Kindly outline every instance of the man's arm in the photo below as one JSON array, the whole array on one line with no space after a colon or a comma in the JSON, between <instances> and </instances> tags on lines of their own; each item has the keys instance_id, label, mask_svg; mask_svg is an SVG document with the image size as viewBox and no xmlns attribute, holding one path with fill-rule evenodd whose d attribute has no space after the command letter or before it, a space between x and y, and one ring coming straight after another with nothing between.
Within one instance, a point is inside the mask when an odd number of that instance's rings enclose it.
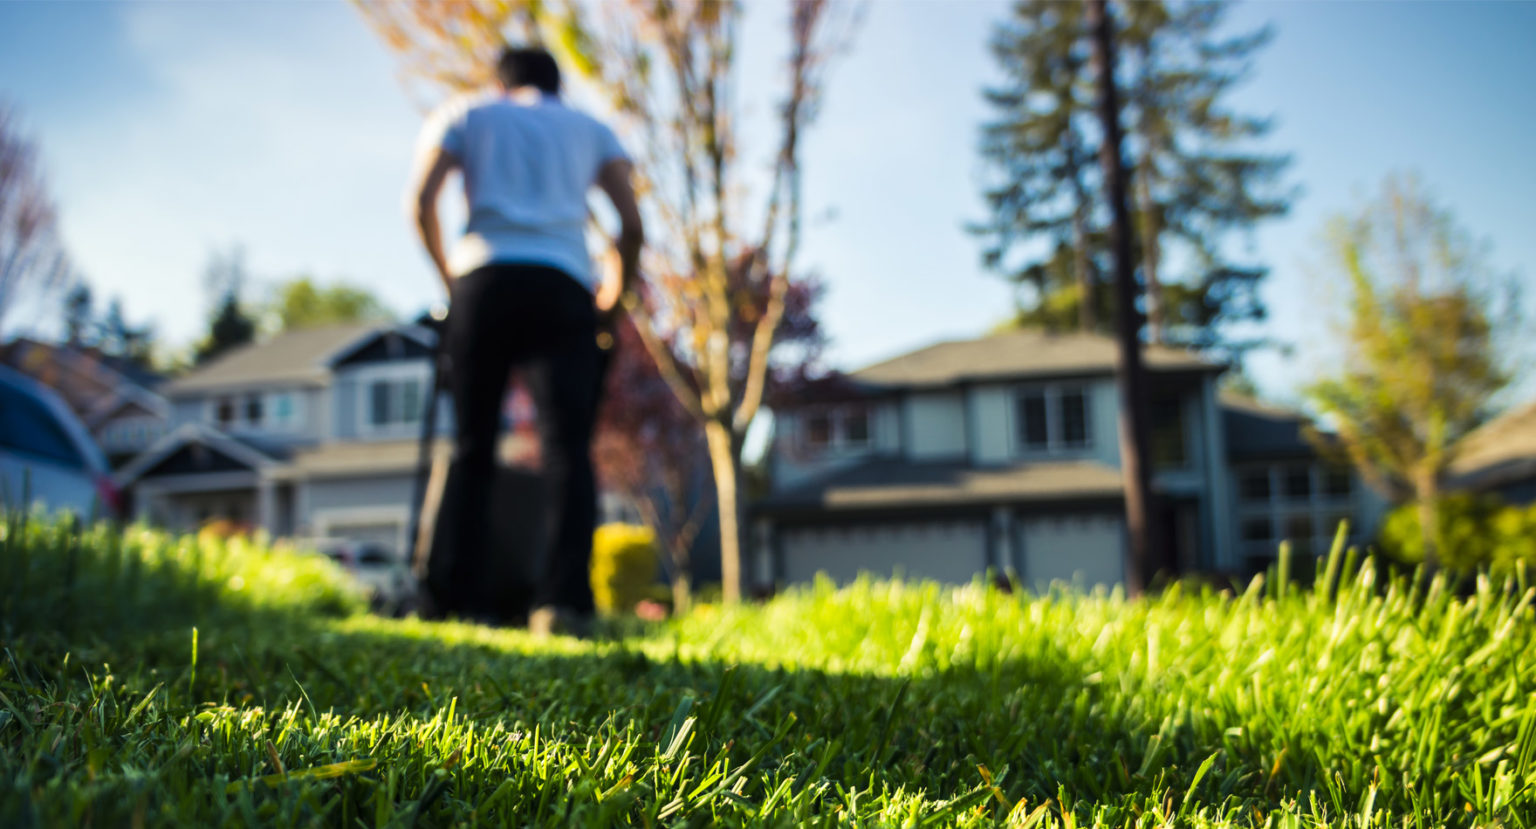
<instances>
[{"instance_id":1,"label":"man's arm","mask_svg":"<svg viewBox=\"0 0 1536 829\"><path fill-rule=\"evenodd\" d=\"M597 293L597 309L605 315L615 313L625 296L635 288L639 278L639 256L644 243L643 226L631 180L632 164L626 159L615 159L604 164L599 171L597 183L611 200L620 218L620 232L615 242L620 261L619 274L608 273Z\"/></svg>"},{"instance_id":2,"label":"man's arm","mask_svg":"<svg viewBox=\"0 0 1536 829\"><path fill-rule=\"evenodd\" d=\"M419 236L441 279L446 292L452 293L452 277L444 250L437 208L440 193L450 171L458 166L457 158L438 147L432 151L419 167L418 176L413 188L416 194L411 206Z\"/></svg>"}]
</instances>

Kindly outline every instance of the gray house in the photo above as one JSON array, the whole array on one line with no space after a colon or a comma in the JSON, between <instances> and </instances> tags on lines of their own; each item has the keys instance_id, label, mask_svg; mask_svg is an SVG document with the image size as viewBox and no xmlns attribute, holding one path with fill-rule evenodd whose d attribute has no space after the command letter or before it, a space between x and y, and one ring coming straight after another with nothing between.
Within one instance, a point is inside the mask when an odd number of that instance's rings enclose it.
<instances>
[{"instance_id":1,"label":"gray house","mask_svg":"<svg viewBox=\"0 0 1536 829\"><path fill-rule=\"evenodd\" d=\"M120 470L119 483L129 492L136 517L173 529L190 531L213 519L225 519L281 537L342 537L380 543L401 555L405 550L422 415L429 391L433 332L418 326L347 325L287 332L269 341L240 348L164 386L159 392L170 402L171 432ZM526 436L514 433L502 445L509 457L525 449ZM445 401L438 421L442 436L451 432L451 412ZM438 452L445 451L447 441L439 437Z\"/></svg>"},{"instance_id":2,"label":"gray house","mask_svg":"<svg viewBox=\"0 0 1536 829\"><path fill-rule=\"evenodd\" d=\"M1536 501L1536 403L1531 403L1511 410L1469 434L1458 447L1458 455L1451 467L1447 484L1450 489L1497 495L1512 504L1529 504Z\"/></svg>"},{"instance_id":3,"label":"gray house","mask_svg":"<svg viewBox=\"0 0 1536 829\"><path fill-rule=\"evenodd\" d=\"M1103 336L1025 331L937 344L859 370L839 393L779 410L772 457L774 489L753 511L753 577L758 588L807 581L820 572L842 582L866 571L964 582L989 569L1011 572L1037 587L1060 579L1088 586L1122 581L1125 549L1114 342ZM1326 466L1302 437L1302 417L1219 394L1218 380L1225 367L1190 352L1154 346L1146 351L1152 399L1151 453L1165 539L1183 571L1254 572L1271 562L1280 539L1290 539L1302 554L1326 550L1339 519L1349 518L1361 538L1376 524L1383 507L1350 470Z\"/></svg>"}]
</instances>

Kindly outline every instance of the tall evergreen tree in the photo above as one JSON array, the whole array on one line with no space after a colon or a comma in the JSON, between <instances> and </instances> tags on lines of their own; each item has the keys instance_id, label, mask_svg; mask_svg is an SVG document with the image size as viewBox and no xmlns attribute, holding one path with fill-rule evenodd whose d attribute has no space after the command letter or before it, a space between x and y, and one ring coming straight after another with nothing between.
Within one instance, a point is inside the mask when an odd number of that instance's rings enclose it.
<instances>
[{"instance_id":1,"label":"tall evergreen tree","mask_svg":"<svg viewBox=\"0 0 1536 829\"><path fill-rule=\"evenodd\" d=\"M1225 101L1269 36L1267 30L1227 38L1220 29L1227 5L1221 0L1152 0L1122 4L1120 83L1127 91L1120 117L1129 127L1124 149L1131 169L1140 277L1146 291L1147 339L1233 353L1248 344L1233 340L1231 324L1262 319L1264 310L1256 289L1266 270L1230 259L1224 246L1230 232L1285 213L1290 196L1281 178L1289 159L1256 151L1253 144L1268 134L1270 122L1233 111ZM994 177L984 194L992 216L972 229L986 240L983 262L1021 285L1019 323L1057 328L1109 329L1109 259L1104 177L1093 166L1103 133L1095 126L1087 63L1087 29L1081 4L1021 0L994 31L991 48L1005 76L1004 84L985 93L997 119L983 126L980 153Z\"/></svg>"},{"instance_id":2,"label":"tall evergreen tree","mask_svg":"<svg viewBox=\"0 0 1536 829\"><path fill-rule=\"evenodd\" d=\"M101 347L105 353L124 359L146 370L154 370L154 329L152 324L133 325L128 322L120 297L113 297L99 324L101 332Z\"/></svg>"},{"instance_id":3,"label":"tall evergreen tree","mask_svg":"<svg viewBox=\"0 0 1536 829\"><path fill-rule=\"evenodd\" d=\"M62 305L62 313L66 342L72 346L80 346L94 343L96 339L96 322L94 316L94 300L92 291L88 284L80 281L65 294Z\"/></svg>"},{"instance_id":4,"label":"tall evergreen tree","mask_svg":"<svg viewBox=\"0 0 1536 829\"><path fill-rule=\"evenodd\" d=\"M195 348L195 362L199 364L206 362L233 348L254 341L256 332L255 320L244 308L242 297L247 280L243 250L237 246L222 254L216 253L211 257L205 272L205 286L215 301L208 334Z\"/></svg>"}]
</instances>

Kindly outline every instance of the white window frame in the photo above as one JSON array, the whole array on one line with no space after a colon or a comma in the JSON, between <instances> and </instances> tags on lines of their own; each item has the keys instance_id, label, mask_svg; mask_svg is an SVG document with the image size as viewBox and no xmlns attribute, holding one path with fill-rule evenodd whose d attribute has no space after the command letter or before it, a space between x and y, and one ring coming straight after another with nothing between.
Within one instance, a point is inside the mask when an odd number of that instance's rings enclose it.
<instances>
[{"instance_id":1,"label":"white window frame","mask_svg":"<svg viewBox=\"0 0 1536 829\"><path fill-rule=\"evenodd\" d=\"M875 424L875 407L870 404L831 404L810 406L802 409L799 417L800 443L803 448L812 452L833 454L866 452L876 445ZM829 440L824 444L812 442L810 438L809 419L817 416L825 416L829 422ZM866 424L866 437L862 442L849 439L848 424L855 410L863 414Z\"/></svg>"},{"instance_id":2,"label":"white window frame","mask_svg":"<svg viewBox=\"0 0 1536 829\"><path fill-rule=\"evenodd\" d=\"M212 394L204 399L204 423L214 428L232 432L256 432L278 434L291 434L303 431L305 410L303 389L298 387L280 387L273 389L257 389L237 390ZM276 401L285 395L293 400L293 414L289 422L279 422L274 419ZM226 399L232 400L234 418L226 425L220 423L217 416L219 402ZM249 400L253 397L261 397L262 417L261 422L253 422L247 417Z\"/></svg>"},{"instance_id":3,"label":"white window frame","mask_svg":"<svg viewBox=\"0 0 1536 829\"><path fill-rule=\"evenodd\" d=\"M265 396L263 413L267 422L260 428L269 432L293 433L302 431L305 420L304 397L303 391L294 387L269 391ZM281 420L277 418L278 402L286 398L291 404L290 416Z\"/></svg>"},{"instance_id":4,"label":"white window frame","mask_svg":"<svg viewBox=\"0 0 1536 829\"><path fill-rule=\"evenodd\" d=\"M1233 468L1234 491L1233 495L1237 508L1236 538L1242 560L1275 558L1280 543L1285 540L1298 541L1287 536L1286 519L1297 514L1306 514L1312 522L1311 552L1315 556L1326 555L1338 528L1330 519L1342 513L1350 518L1353 538L1359 529L1361 483L1358 476L1350 469L1350 493L1346 496L1329 496L1324 491L1328 466L1316 460L1292 460L1239 464ZM1291 498L1282 491L1289 470L1302 465L1307 467L1309 479L1309 492L1306 500ZM1262 501L1245 499L1243 495L1243 480L1249 473L1262 470L1266 474L1269 486L1268 497ZM1271 523L1272 538L1267 541L1250 541L1242 538L1242 526L1245 519L1267 517Z\"/></svg>"},{"instance_id":5,"label":"white window frame","mask_svg":"<svg viewBox=\"0 0 1536 829\"><path fill-rule=\"evenodd\" d=\"M1016 386L1012 393L1011 431L1010 440L1016 456L1039 457L1051 455L1084 455L1092 452L1095 444L1093 421L1094 408L1092 383L1065 382L1061 383L1039 383ZM1023 397L1040 393L1045 399L1046 443L1044 447L1031 446L1024 437ZM1084 439L1082 443L1070 445L1065 442L1062 402L1067 393L1079 392L1084 402Z\"/></svg>"},{"instance_id":6,"label":"white window frame","mask_svg":"<svg viewBox=\"0 0 1536 829\"><path fill-rule=\"evenodd\" d=\"M371 422L372 387L377 381L402 385L412 379L418 381L422 405L431 393L430 366L426 360L411 360L359 367L350 372L355 388L354 424L355 432L360 438L396 438L415 434L420 428L422 411L411 413L409 419L378 425Z\"/></svg>"},{"instance_id":7,"label":"white window frame","mask_svg":"<svg viewBox=\"0 0 1536 829\"><path fill-rule=\"evenodd\" d=\"M1152 437L1149 418L1149 438L1148 453L1154 472L1176 472L1192 470L1195 466L1196 447L1197 439L1191 427L1195 419L1185 397L1180 396L1172 401L1177 411L1177 417L1184 457L1177 463L1158 465L1152 456ZM1149 406L1149 417L1151 412Z\"/></svg>"}]
</instances>

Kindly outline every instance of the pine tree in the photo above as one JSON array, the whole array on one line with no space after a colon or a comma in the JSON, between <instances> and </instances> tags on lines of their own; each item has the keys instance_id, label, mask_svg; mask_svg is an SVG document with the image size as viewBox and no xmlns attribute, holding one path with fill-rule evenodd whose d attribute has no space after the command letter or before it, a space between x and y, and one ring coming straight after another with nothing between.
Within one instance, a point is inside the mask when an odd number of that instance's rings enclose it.
<instances>
[{"instance_id":1,"label":"pine tree","mask_svg":"<svg viewBox=\"0 0 1536 829\"><path fill-rule=\"evenodd\" d=\"M233 348L254 341L256 332L255 320L243 307L242 296L247 280L243 250L237 246L223 254L213 254L205 271L205 284L210 294L216 298L208 334L195 348L195 363L202 364Z\"/></svg>"},{"instance_id":2,"label":"pine tree","mask_svg":"<svg viewBox=\"0 0 1536 829\"><path fill-rule=\"evenodd\" d=\"M1286 212L1290 195L1281 180L1288 158L1255 152L1252 145L1269 134L1270 121L1233 112L1225 101L1269 36L1267 30L1226 38L1220 31L1227 4L1219 0L1171 1L1123 3L1121 83L1127 91L1120 116L1129 127L1124 149L1131 169L1140 277L1146 292L1147 340L1233 353L1251 344L1234 340L1230 325L1264 318L1257 287L1266 269L1230 260L1224 246L1229 234ZM998 119L983 127L981 154L995 178L984 194L992 217L973 229L986 240L983 262L1021 285L1019 322L1057 329L1109 330L1109 283L1097 275L1110 272L1103 177L1092 168L1102 133L1094 125L1086 65L1087 33L1080 4L1022 0L994 32L992 50L1007 78L1005 85L985 93Z\"/></svg>"}]
</instances>

